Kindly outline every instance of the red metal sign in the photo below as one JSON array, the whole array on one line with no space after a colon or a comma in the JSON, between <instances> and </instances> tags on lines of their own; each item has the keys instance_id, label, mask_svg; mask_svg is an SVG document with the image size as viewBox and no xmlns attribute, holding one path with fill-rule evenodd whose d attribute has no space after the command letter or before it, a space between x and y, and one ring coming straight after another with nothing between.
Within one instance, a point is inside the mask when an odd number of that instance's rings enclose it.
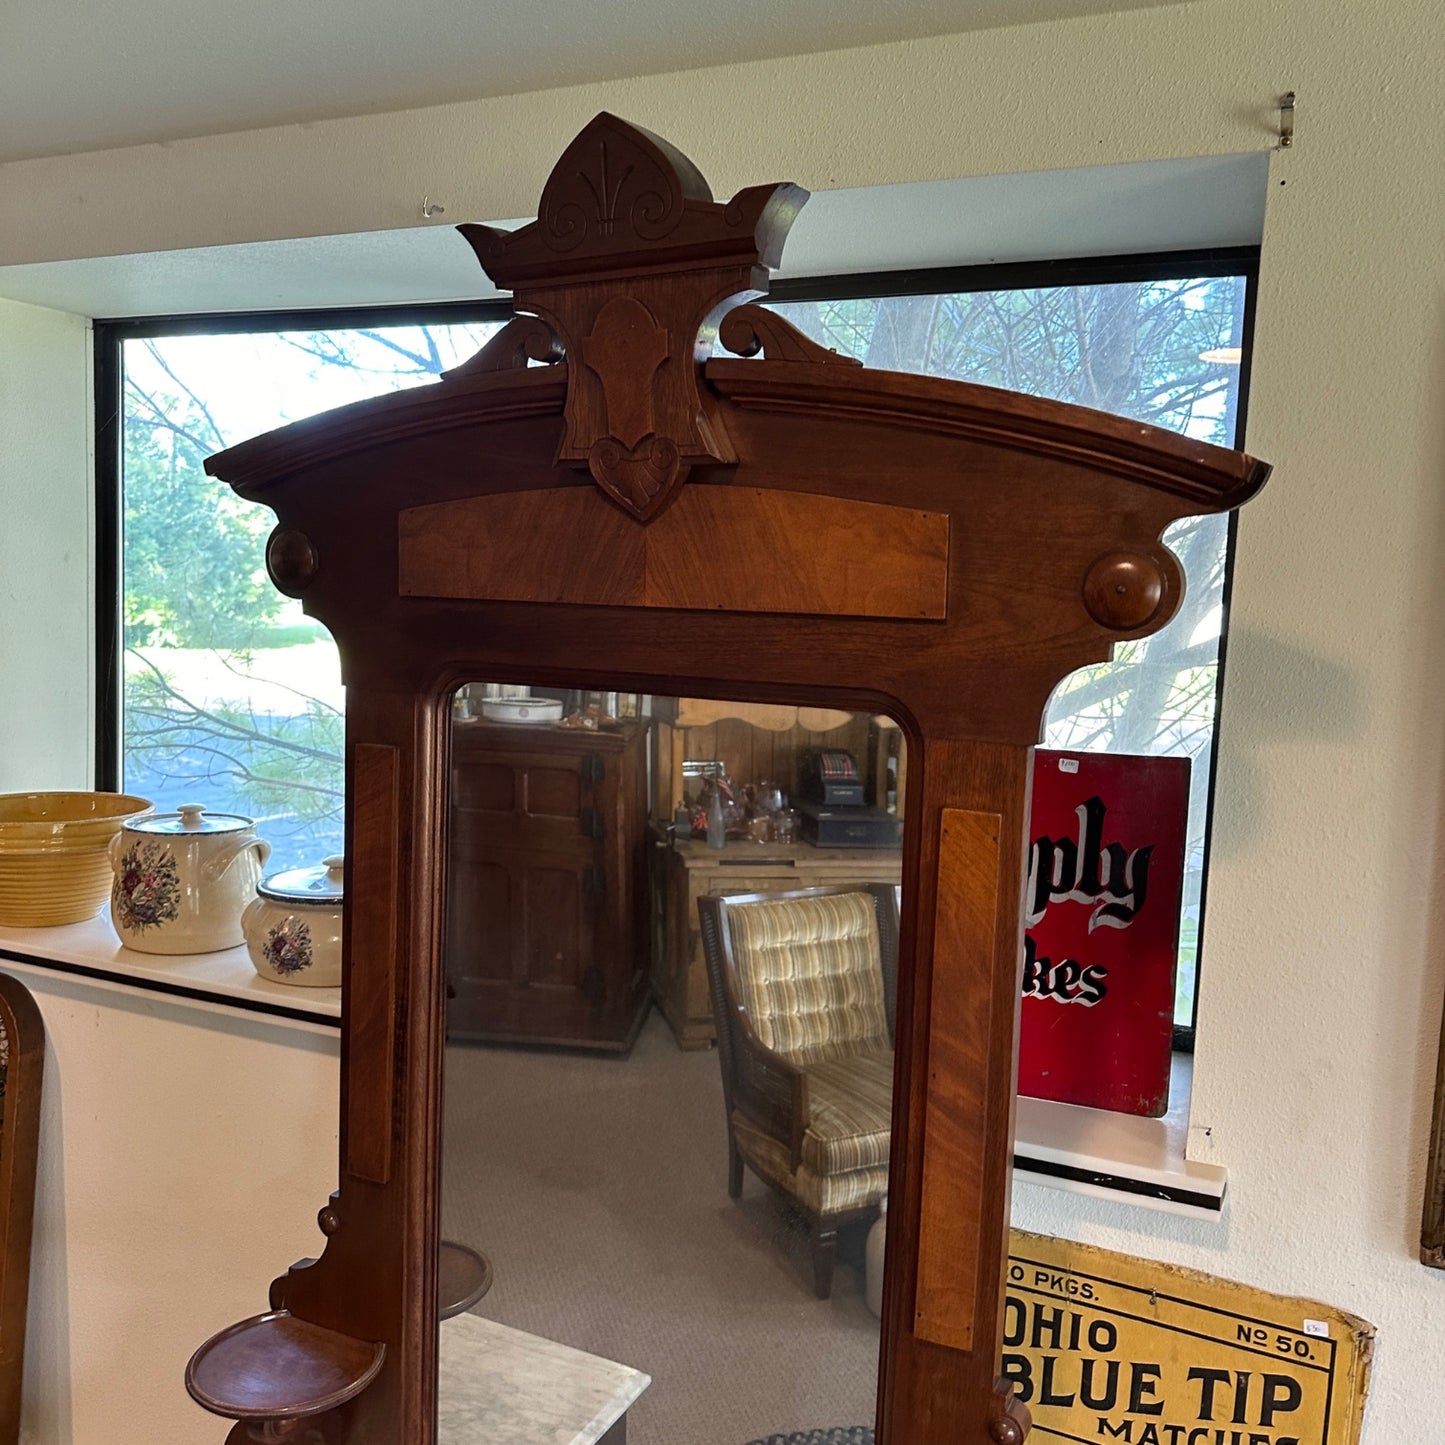
<instances>
[{"instance_id":1,"label":"red metal sign","mask_svg":"<svg viewBox=\"0 0 1445 1445\"><path fill-rule=\"evenodd\" d=\"M1027 1096L1157 1117L1167 1111L1179 925L1189 790L1190 759L1040 751L1036 752L1025 904L1025 955L1018 1091Z\"/></svg>"}]
</instances>

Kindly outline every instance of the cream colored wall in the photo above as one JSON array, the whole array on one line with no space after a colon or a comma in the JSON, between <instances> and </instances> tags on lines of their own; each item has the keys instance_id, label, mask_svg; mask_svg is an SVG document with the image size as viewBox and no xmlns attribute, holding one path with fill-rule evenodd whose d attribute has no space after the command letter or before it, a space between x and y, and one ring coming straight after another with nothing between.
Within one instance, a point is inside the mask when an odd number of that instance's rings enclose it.
<instances>
[{"instance_id":1,"label":"cream colored wall","mask_svg":"<svg viewBox=\"0 0 1445 1445\"><path fill-rule=\"evenodd\" d=\"M47 1030L39 1175L28 1325L23 1425L26 1445L187 1445L224 1439L224 1425L190 1402L182 1386L186 1362L197 1345L215 1331L266 1308L266 1284L298 1258L318 1254L324 1243L314 1218L336 1184L339 1036L335 1030L298 1026L6 964L35 993Z\"/></svg>"},{"instance_id":2,"label":"cream colored wall","mask_svg":"<svg viewBox=\"0 0 1445 1445\"><path fill-rule=\"evenodd\" d=\"M1367 16L1394 12L1403 36L1430 0L1367 7L1338 25L1328 1L1199 0L1189 6L687 72L382 115L0 165L0 264L416 226L424 192L445 203L446 216L430 224L531 215L550 165L587 118L604 108L655 130L695 158L720 196L763 179L791 179L814 190L1265 148L1269 144L1273 98L1313 70L1323 93L1352 58L1343 34L1363 34L1367 51L1380 43Z\"/></svg>"},{"instance_id":3,"label":"cream colored wall","mask_svg":"<svg viewBox=\"0 0 1445 1445\"><path fill-rule=\"evenodd\" d=\"M1442 987L1442 650L1445 646L1445 307L1441 81L1429 38L1443 33L1435 0L1341 5L1315 0L1202 0L1178 7L332 123L0 167L0 258L21 261L408 225L424 190L445 200L448 220L528 214L557 150L596 109L608 108L663 133L698 160L720 194L757 180L789 178L817 188L1268 148L1279 93L1299 92L1298 146L1274 160L1264 251L1248 441L1277 471L1241 523L1219 768L1195 1111L1194 1149L1232 1170L1227 1217L1206 1224L1020 1186L1017 1222L1327 1300L1375 1320L1381 1339L1366 1444L1433 1439L1440 1410L1434 1361L1445 1351L1445 1280L1414 1262ZM294 1255L316 1203L314 1186L277 1196L258 1181L276 1160L261 1108L239 1101L240 1044L226 1070L193 1077L219 1137L175 1178L171 1215L188 1221L219 1195L211 1169L226 1164L235 1222L228 1246L137 1219L129 1253L97 1261L102 1316L172 1254L199 1249L192 1285L221 1320L260 1307L264 1280ZM174 1359L98 1341L71 1352L76 1420L142 1389L150 1408L137 1442L202 1439L174 1389ZM67 1086L65 1125L125 1079L153 1099L158 1030L106 1075ZM65 1180L70 1254L90 1248L77 1211L94 1209L79 1160ZM124 1137L152 1151L178 1119L141 1107ZM331 1124L321 1110L300 1122L326 1155Z\"/></svg>"},{"instance_id":4,"label":"cream colored wall","mask_svg":"<svg viewBox=\"0 0 1445 1445\"><path fill-rule=\"evenodd\" d=\"M0 299L0 620L0 792L39 788L85 788L92 777L91 719L94 711L94 670L91 648L93 606L90 443L89 327L83 318Z\"/></svg>"}]
</instances>

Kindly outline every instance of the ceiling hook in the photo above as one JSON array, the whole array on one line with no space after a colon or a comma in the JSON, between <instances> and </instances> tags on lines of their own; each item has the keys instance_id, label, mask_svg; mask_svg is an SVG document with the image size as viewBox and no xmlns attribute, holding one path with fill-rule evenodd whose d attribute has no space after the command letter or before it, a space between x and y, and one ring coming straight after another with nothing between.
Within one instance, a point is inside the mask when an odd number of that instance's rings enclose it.
<instances>
[{"instance_id":1,"label":"ceiling hook","mask_svg":"<svg viewBox=\"0 0 1445 1445\"><path fill-rule=\"evenodd\" d=\"M1292 89L1282 97L1280 103L1279 147L1283 149L1292 147L1294 143L1296 94Z\"/></svg>"},{"instance_id":2,"label":"ceiling hook","mask_svg":"<svg viewBox=\"0 0 1445 1445\"><path fill-rule=\"evenodd\" d=\"M421 209L421 216L425 219L430 219L436 216L445 214L445 208L439 204L430 203L429 195L424 194Z\"/></svg>"}]
</instances>

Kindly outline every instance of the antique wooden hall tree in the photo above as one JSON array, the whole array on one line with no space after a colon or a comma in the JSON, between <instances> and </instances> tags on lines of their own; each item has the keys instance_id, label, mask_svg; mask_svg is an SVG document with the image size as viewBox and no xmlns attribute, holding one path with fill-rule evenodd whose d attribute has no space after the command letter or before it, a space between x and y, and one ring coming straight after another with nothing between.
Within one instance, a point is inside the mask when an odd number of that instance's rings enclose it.
<instances>
[{"instance_id":1,"label":"antique wooden hall tree","mask_svg":"<svg viewBox=\"0 0 1445 1445\"><path fill-rule=\"evenodd\" d=\"M537 222L510 233L461 227L490 277L514 295L516 317L474 357L433 385L346 407L257 438L212 458L207 469L279 516L266 553L272 580L335 633L347 687L347 907L339 1189L319 1214L325 1252L273 1282L269 1311L220 1334L197 1351L187 1382L205 1407L238 1422L228 1439L428 1445L435 1437L446 768L451 691L477 678L818 704L890 713L906 727L910 749L878 1439L891 1445L1010 1445L1028 1434L1027 1411L996 1386L1009 1197L1022 876L1031 758L1048 695L1065 675L1164 625L1179 605L1185 578L1159 536L1178 517L1235 508L1260 488L1268 469L1247 457L1114 417L956 381L871 371L820 347L756 304L806 193L790 183L753 186L720 204L692 162L657 138L603 113L573 140L546 181Z\"/></svg>"}]
</instances>

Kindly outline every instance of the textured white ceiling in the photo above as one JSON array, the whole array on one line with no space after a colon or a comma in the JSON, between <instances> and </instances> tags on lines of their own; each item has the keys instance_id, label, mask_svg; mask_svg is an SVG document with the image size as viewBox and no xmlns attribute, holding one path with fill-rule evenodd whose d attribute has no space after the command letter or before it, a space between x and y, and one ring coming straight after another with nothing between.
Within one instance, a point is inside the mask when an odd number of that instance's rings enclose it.
<instances>
[{"instance_id":1,"label":"textured white ceiling","mask_svg":"<svg viewBox=\"0 0 1445 1445\"><path fill-rule=\"evenodd\" d=\"M1255 153L822 192L811 197L788 236L781 276L803 276L1258 244L1262 234L1269 157ZM401 230L0 267L0 296L98 317L378 305L495 297L471 250L447 222Z\"/></svg>"},{"instance_id":2,"label":"textured white ceiling","mask_svg":"<svg viewBox=\"0 0 1445 1445\"><path fill-rule=\"evenodd\" d=\"M473 99L559 86L1172 3L1180 0L708 0L385 0L249 0L243 4L181 0L0 0L0 162Z\"/></svg>"}]
</instances>

